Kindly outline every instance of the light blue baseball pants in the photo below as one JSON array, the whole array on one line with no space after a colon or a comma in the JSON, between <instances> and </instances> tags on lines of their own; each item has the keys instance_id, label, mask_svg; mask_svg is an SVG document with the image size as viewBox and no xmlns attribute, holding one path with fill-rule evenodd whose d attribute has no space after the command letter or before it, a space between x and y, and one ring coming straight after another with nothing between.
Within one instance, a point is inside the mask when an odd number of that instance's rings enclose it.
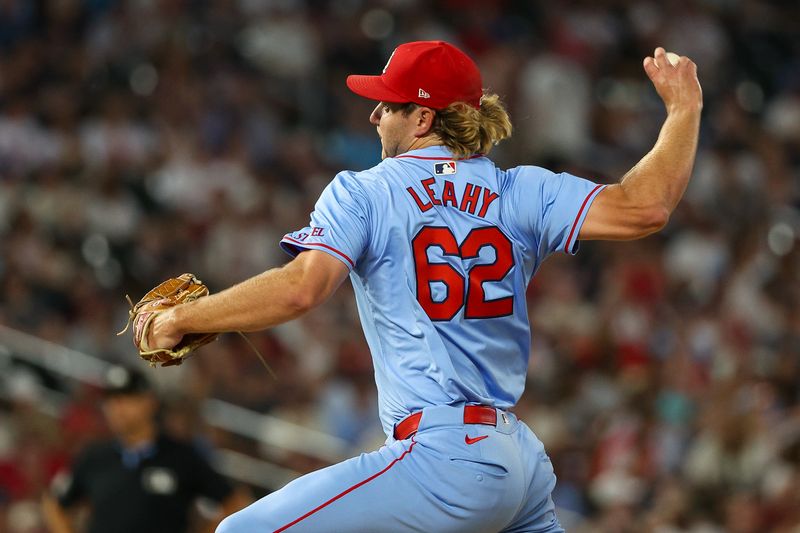
<instances>
[{"instance_id":1,"label":"light blue baseball pants","mask_svg":"<svg viewBox=\"0 0 800 533\"><path fill-rule=\"evenodd\" d=\"M519 533L526 532L559 533L564 531L556 518L551 494L556 481L552 466L541 442L528 427L512 414L498 410L497 426L463 424L463 407L437 406L424 409L417 434L407 440L390 442L376 451L367 453L302 477L225 519L217 528L216 533L308 533L388 533L392 532L459 533Z\"/></svg>"}]
</instances>

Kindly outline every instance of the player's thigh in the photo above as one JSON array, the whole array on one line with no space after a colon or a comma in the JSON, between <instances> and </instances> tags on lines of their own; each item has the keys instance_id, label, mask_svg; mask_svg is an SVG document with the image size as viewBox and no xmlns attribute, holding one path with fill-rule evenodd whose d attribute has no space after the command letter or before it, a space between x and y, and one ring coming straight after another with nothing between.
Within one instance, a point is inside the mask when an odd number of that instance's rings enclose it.
<instances>
[{"instance_id":1,"label":"player's thigh","mask_svg":"<svg viewBox=\"0 0 800 533\"><path fill-rule=\"evenodd\" d=\"M556 478L552 464L541 442L526 425L522 424L517 436L518 443L521 449L527 450L525 468L529 481L526 500L511 524L506 528L501 533L563 533L564 531L557 518L555 511L555 506L551 495L556 483Z\"/></svg>"},{"instance_id":2,"label":"player's thigh","mask_svg":"<svg viewBox=\"0 0 800 533\"><path fill-rule=\"evenodd\" d=\"M298 533L315 532L368 533L419 532L460 533L498 531L508 519L498 512L493 495L501 491L503 480L490 471L481 471L481 465L453 464L448 457L443 457L418 442L402 441L307 475L225 519L217 529L217 533L279 532Z\"/></svg>"},{"instance_id":3,"label":"player's thigh","mask_svg":"<svg viewBox=\"0 0 800 533\"><path fill-rule=\"evenodd\" d=\"M551 496L548 495L546 498L538 502L538 505L532 505L526 508L509 527L503 529L501 533L566 533L558 520L555 511L555 506Z\"/></svg>"}]
</instances>

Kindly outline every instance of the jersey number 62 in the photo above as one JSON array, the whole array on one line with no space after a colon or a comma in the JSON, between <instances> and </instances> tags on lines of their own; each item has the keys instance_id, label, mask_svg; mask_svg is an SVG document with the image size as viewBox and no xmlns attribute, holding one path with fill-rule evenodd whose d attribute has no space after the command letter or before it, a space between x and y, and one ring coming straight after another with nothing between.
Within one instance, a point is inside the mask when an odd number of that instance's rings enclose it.
<instances>
[{"instance_id":1,"label":"jersey number 62","mask_svg":"<svg viewBox=\"0 0 800 533\"><path fill-rule=\"evenodd\" d=\"M513 310L513 295L490 300L486 300L483 283L502 281L514 266L511 241L496 227L492 226L473 229L459 246L453 233L448 227L426 226L419 231L412 241L415 265L417 290L417 299L432 321L446 321L451 319L465 306L464 317L468 319L493 318L510 315ZM444 256L451 256L467 259L478 257L480 250L485 246L491 246L495 251L495 260L491 263L474 265L467 273L466 277L448 263L430 263L427 252L430 247L437 247L441 249ZM441 282L447 286L447 295L442 301L434 301L432 293L431 282Z\"/></svg>"}]
</instances>

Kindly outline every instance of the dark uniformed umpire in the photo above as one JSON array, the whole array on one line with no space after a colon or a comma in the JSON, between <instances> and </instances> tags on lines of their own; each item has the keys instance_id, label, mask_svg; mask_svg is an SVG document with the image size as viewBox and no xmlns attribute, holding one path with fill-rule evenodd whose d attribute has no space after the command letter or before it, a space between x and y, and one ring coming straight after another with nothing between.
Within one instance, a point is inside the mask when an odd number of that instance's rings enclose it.
<instances>
[{"instance_id":1,"label":"dark uniformed umpire","mask_svg":"<svg viewBox=\"0 0 800 533\"><path fill-rule=\"evenodd\" d=\"M218 502L221 510L217 521L249 503L243 492L234 489L222 476L215 472L194 446L174 440L162 433L156 420L158 401L145 376L137 371L115 367L108 374L106 393L103 403L103 413L114 436L112 440L89 445L77 458L68 480L43 498L43 509L46 522L53 533L74 533L73 520L70 511L83 503L90 504L87 533L182 533L188 530L191 507L199 496Z\"/></svg>"}]
</instances>

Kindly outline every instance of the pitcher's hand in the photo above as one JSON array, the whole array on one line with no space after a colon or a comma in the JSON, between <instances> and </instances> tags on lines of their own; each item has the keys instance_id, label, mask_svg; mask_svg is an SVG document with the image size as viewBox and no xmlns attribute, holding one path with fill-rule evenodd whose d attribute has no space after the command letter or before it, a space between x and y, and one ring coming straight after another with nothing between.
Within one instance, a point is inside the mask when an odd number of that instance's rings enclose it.
<instances>
[{"instance_id":1,"label":"pitcher's hand","mask_svg":"<svg viewBox=\"0 0 800 533\"><path fill-rule=\"evenodd\" d=\"M151 350L162 349L171 350L180 343L184 335L175 330L173 316L174 312L172 308L155 316L147 332L147 345Z\"/></svg>"},{"instance_id":2,"label":"pitcher's hand","mask_svg":"<svg viewBox=\"0 0 800 533\"><path fill-rule=\"evenodd\" d=\"M643 64L647 74L665 105L668 113L679 111L698 111L702 109L702 90L697 75L697 68L695 63L685 56L681 56L678 64L673 66L667 58L664 48L657 47L653 55L645 58Z\"/></svg>"}]
</instances>

